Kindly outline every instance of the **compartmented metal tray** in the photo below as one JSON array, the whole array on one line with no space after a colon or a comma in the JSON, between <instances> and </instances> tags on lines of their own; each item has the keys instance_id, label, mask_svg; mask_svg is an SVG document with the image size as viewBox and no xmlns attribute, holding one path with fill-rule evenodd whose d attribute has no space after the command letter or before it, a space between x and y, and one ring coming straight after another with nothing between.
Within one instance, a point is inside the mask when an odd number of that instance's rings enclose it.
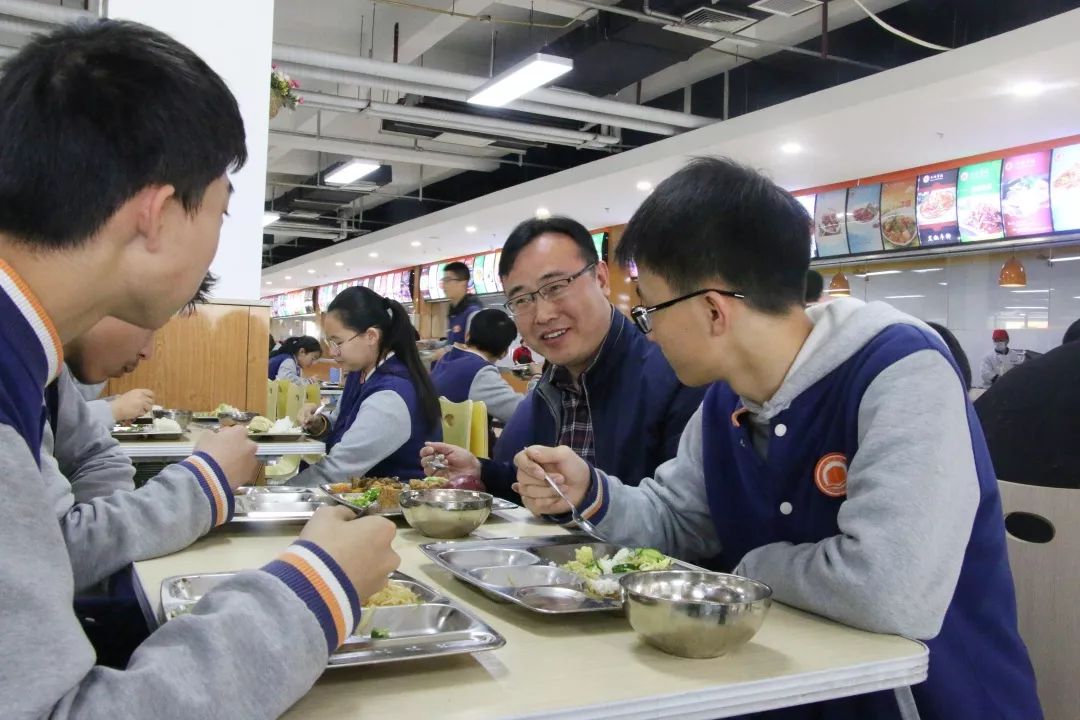
<instances>
[{"instance_id":1,"label":"compartmented metal tray","mask_svg":"<svg viewBox=\"0 0 1080 720\"><path fill-rule=\"evenodd\" d=\"M152 425L139 424L130 427L116 426L111 431L112 437L118 440L145 440L168 441L178 441L183 439L184 435L183 431L179 432L158 431L154 430Z\"/></svg>"},{"instance_id":2,"label":"compartmented metal tray","mask_svg":"<svg viewBox=\"0 0 1080 720\"><path fill-rule=\"evenodd\" d=\"M474 586L493 599L517 604L534 612L545 614L560 614L619 611L623 608L621 597L604 597L588 592L583 578L558 566L574 559L576 548L590 546L596 557L615 554L622 546L599 542L585 535L572 534L554 536L493 538L427 543L419 547L426 556L464 582ZM673 559L671 569L701 570L695 566Z\"/></svg>"},{"instance_id":3,"label":"compartmented metal tray","mask_svg":"<svg viewBox=\"0 0 1080 720\"><path fill-rule=\"evenodd\" d=\"M363 492L358 490L345 493L332 493L329 489L332 485L324 484L319 487L332 501L350 508L360 513L366 510L348 502L344 496L349 495L357 495ZM399 506L385 509L375 504L365 513L389 518L398 517L403 517L403 512ZM499 498L493 498L492 510L508 510L517 509L518 505L510 501Z\"/></svg>"},{"instance_id":4,"label":"compartmented metal tray","mask_svg":"<svg viewBox=\"0 0 1080 720\"><path fill-rule=\"evenodd\" d=\"M330 504L330 500L323 494L312 488L283 486L240 487L235 495L235 512L232 522L245 523L282 523L303 522L310 518L319 507Z\"/></svg>"},{"instance_id":5,"label":"compartmented metal tray","mask_svg":"<svg viewBox=\"0 0 1080 720\"><path fill-rule=\"evenodd\" d=\"M260 433L249 431L247 436L254 441L266 441L281 442L298 441L311 438L301 430L293 432L282 433L266 432Z\"/></svg>"},{"instance_id":6,"label":"compartmented metal tray","mask_svg":"<svg viewBox=\"0 0 1080 720\"><path fill-rule=\"evenodd\" d=\"M464 608L454 603L434 589L399 571L390 576L391 580L412 590L420 599L420 604L388 607L365 608L362 613L360 626L327 661L330 668L384 663L478 652L496 649L506 644L503 636ZM161 623L190 612L202 596L235 573L211 573L167 578L161 584ZM379 637L373 638L372 631L378 631Z\"/></svg>"}]
</instances>

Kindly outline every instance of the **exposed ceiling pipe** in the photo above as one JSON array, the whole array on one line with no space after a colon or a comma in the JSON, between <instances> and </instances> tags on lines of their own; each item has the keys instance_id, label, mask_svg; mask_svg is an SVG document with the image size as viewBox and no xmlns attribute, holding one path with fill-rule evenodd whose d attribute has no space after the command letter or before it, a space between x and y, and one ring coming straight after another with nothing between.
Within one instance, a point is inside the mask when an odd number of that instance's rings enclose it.
<instances>
[{"instance_id":1,"label":"exposed ceiling pipe","mask_svg":"<svg viewBox=\"0 0 1080 720\"><path fill-rule=\"evenodd\" d=\"M11 47L7 46L0 46L0 60L6 59L14 55L18 52L18 48Z\"/></svg>"},{"instance_id":2,"label":"exposed ceiling pipe","mask_svg":"<svg viewBox=\"0 0 1080 720\"><path fill-rule=\"evenodd\" d=\"M269 136L269 144L275 146L367 158L388 162L403 162L456 169L489 172L496 170L500 165L499 161L457 154L362 142L353 139L325 137L282 131L270 131Z\"/></svg>"},{"instance_id":3,"label":"exposed ceiling pipe","mask_svg":"<svg viewBox=\"0 0 1080 720\"><path fill-rule=\"evenodd\" d=\"M274 44L272 57L279 62L288 62L410 82L444 87L470 93L491 79L416 66L388 63L376 60L285 45ZM690 129L701 127L713 123L714 119L594 97L583 93L551 88L541 88L528 93L525 97L539 103L643 120Z\"/></svg>"},{"instance_id":4,"label":"exposed ceiling pipe","mask_svg":"<svg viewBox=\"0 0 1080 720\"><path fill-rule=\"evenodd\" d=\"M91 12L57 5L50 5L30 0L0 0L0 13L32 21L54 24L64 24L73 22L83 19L95 19L95 15Z\"/></svg>"},{"instance_id":5,"label":"exposed ceiling pipe","mask_svg":"<svg viewBox=\"0 0 1080 720\"><path fill-rule=\"evenodd\" d=\"M299 94L307 105L315 104L323 107L336 106L338 110L363 111L378 117L451 130L462 129L529 140L535 140L573 146L602 147L617 144L619 139L613 136L511 121L477 115L404 105L376 102L334 95L300 91Z\"/></svg>"},{"instance_id":6,"label":"exposed ceiling pipe","mask_svg":"<svg viewBox=\"0 0 1080 720\"><path fill-rule=\"evenodd\" d=\"M469 92L433 85L416 83L293 63L279 62L278 68L292 76L349 85L379 88L401 92L465 102ZM506 105L505 109L552 117L573 120L585 123L616 126L648 133L669 136L676 134L678 130L672 126L618 116L553 106L529 101L516 101ZM619 103L628 107L635 106Z\"/></svg>"},{"instance_id":7,"label":"exposed ceiling pipe","mask_svg":"<svg viewBox=\"0 0 1080 720\"><path fill-rule=\"evenodd\" d=\"M54 29L55 25L44 24L18 19L11 18L6 16L0 16L0 31L7 32L18 35L33 35L41 33L47 33Z\"/></svg>"},{"instance_id":8,"label":"exposed ceiling pipe","mask_svg":"<svg viewBox=\"0 0 1080 720\"><path fill-rule=\"evenodd\" d=\"M568 4L633 18L637 20L661 26L671 26L703 38L710 37L717 42L725 40L779 52L783 51L810 57L821 60L820 52L714 29L687 25L681 17L653 11L649 7L648 0L644 0L643 12L614 5L606 5L594 0L565 0ZM869 63L836 55L829 55L826 59L833 62L879 71L886 68Z\"/></svg>"}]
</instances>

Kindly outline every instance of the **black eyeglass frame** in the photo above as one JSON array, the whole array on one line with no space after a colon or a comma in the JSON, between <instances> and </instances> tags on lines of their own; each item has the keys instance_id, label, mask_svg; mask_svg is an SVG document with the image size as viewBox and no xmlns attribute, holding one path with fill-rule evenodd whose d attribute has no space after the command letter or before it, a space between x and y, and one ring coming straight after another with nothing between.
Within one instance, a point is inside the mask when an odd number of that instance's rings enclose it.
<instances>
[{"instance_id":1,"label":"black eyeglass frame","mask_svg":"<svg viewBox=\"0 0 1080 720\"><path fill-rule=\"evenodd\" d=\"M672 306L686 300L712 292L728 297L745 300L747 296L743 292L716 289L712 288L707 288L695 291L673 299L651 306L636 306L631 309L631 317L640 331L644 334L649 334L652 329L650 315L658 311Z\"/></svg>"}]
</instances>

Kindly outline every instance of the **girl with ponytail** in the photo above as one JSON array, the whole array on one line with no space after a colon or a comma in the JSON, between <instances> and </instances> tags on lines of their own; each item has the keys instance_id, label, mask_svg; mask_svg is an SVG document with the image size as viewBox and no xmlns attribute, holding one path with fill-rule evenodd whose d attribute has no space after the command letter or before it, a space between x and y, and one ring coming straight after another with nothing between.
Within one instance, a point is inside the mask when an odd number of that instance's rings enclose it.
<instances>
[{"instance_id":1,"label":"girl with ponytail","mask_svg":"<svg viewBox=\"0 0 1080 720\"><path fill-rule=\"evenodd\" d=\"M441 440L441 413L437 394L416 348L414 331L408 314L398 302L382 297L367 287L352 287L343 291L331 302L323 319L323 329L330 355L349 373L339 404L332 414L311 416L315 406L308 405L302 410L300 419L314 435L325 436L327 455L322 461L305 469L293 482L307 486L346 481L359 476L396 476L403 480L425 477L418 456L425 442Z\"/></svg>"},{"instance_id":2,"label":"girl with ponytail","mask_svg":"<svg viewBox=\"0 0 1080 720\"><path fill-rule=\"evenodd\" d=\"M309 367L322 356L322 347L316 338L309 336L288 337L270 354L268 376L269 380L288 380L294 382L302 382L301 370Z\"/></svg>"}]
</instances>

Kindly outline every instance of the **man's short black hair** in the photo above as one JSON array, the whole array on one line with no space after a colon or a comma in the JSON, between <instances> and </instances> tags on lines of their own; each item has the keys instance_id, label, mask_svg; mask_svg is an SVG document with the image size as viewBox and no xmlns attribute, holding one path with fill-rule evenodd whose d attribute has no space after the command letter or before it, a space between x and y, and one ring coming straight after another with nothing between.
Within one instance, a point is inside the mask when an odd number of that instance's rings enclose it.
<instances>
[{"instance_id":1,"label":"man's short black hair","mask_svg":"<svg viewBox=\"0 0 1080 720\"><path fill-rule=\"evenodd\" d=\"M149 185L174 185L177 199L188 212L196 212L209 185L230 169L241 167L247 158L244 127L236 101L220 76L188 48L163 33L136 23L112 20L75 23L34 39L5 63L0 84L0 231L23 243L47 249L75 247L97 232L124 203Z\"/></svg>"},{"instance_id":2,"label":"man's short black hair","mask_svg":"<svg viewBox=\"0 0 1080 720\"><path fill-rule=\"evenodd\" d=\"M586 265L598 262L599 258L590 233L586 227L571 218L556 216L544 219L532 219L522 222L511 232L503 246L498 270L500 277L506 278L512 269L517 257L524 248L539 236L549 233L561 234L570 237L578 247L582 260Z\"/></svg>"},{"instance_id":3,"label":"man's short black hair","mask_svg":"<svg viewBox=\"0 0 1080 720\"><path fill-rule=\"evenodd\" d=\"M451 274L458 279L468 281L471 277L471 273L468 265L463 262L456 261L447 264L443 270L444 274L448 273Z\"/></svg>"},{"instance_id":4,"label":"man's short black hair","mask_svg":"<svg viewBox=\"0 0 1080 720\"><path fill-rule=\"evenodd\" d=\"M823 293L824 283L822 275L815 270L811 269L807 271L806 278L805 303L815 303L819 301Z\"/></svg>"},{"instance_id":5,"label":"man's short black hair","mask_svg":"<svg viewBox=\"0 0 1080 720\"><path fill-rule=\"evenodd\" d=\"M503 357L517 336L517 329L513 320L504 311L493 308L488 308L480 311L473 315L470 322L469 333L467 340L468 345L497 358Z\"/></svg>"},{"instance_id":6,"label":"man's short black hair","mask_svg":"<svg viewBox=\"0 0 1080 720\"><path fill-rule=\"evenodd\" d=\"M810 253L810 219L805 209L794 197L758 172L725 158L698 158L657 186L641 205L627 225L616 252L617 261L625 267L631 260L661 276L676 293L692 292L720 279L730 289L747 294L746 302L759 311L776 314L804 305L806 276Z\"/></svg>"}]
</instances>

